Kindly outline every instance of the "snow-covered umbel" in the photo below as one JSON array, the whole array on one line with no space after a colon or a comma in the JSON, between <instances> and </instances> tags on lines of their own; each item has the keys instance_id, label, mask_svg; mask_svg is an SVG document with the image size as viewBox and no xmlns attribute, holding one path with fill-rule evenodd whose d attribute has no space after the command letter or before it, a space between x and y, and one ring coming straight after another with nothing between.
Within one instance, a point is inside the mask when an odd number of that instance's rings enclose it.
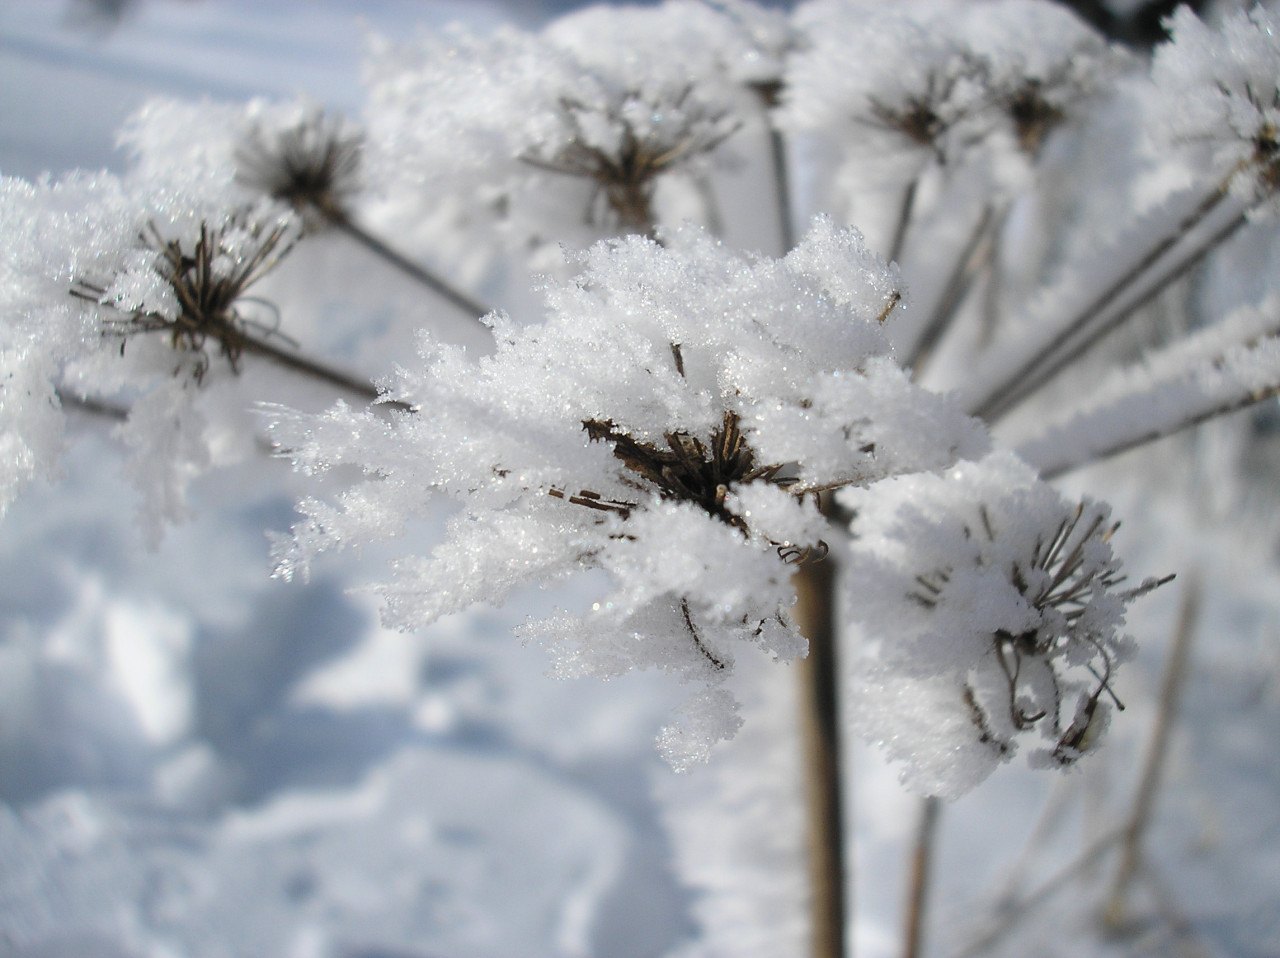
<instances>
[{"instance_id":1,"label":"snow-covered umbel","mask_svg":"<svg viewBox=\"0 0 1280 958\"><path fill-rule=\"evenodd\" d=\"M278 548L281 575L305 574L318 551L391 536L428 507L432 490L444 490L463 505L431 557L401 560L383 591L387 623L411 629L478 602L500 602L516 585L556 581L581 570L604 569L611 588L588 608L527 624L523 633L550 646L560 674L609 676L634 668L666 668L707 688L684 709L688 722L663 734L663 749L677 767L705 757L708 746L736 729L732 696L722 686L741 642L758 646L786 661L806 648L789 618L793 564L823 555L829 535L812 493L912 471L941 468L985 448L984 431L943 398L914 386L888 354L882 326L899 300L895 274L863 249L859 236L819 221L798 248L781 261L745 256L692 228L670 235L666 248L640 236L597 244L584 254L578 281L548 288L546 322L521 329L500 314L491 316L498 352L480 360L422 337L422 366L401 370L389 394L414 408L391 419L341 406L319 418L275 412L274 439L302 467L318 471L343 462L360 465L370 478L333 504L308 499L299 506L306 517Z\"/></svg>"},{"instance_id":2,"label":"snow-covered umbel","mask_svg":"<svg viewBox=\"0 0 1280 958\"><path fill-rule=\"evenodd\" d=\"M20 483L53 472L60 448L62 395L96 403L122 398L130 407L117 433L131 453L126 467L142 492L147 536L157 540L162 523L183 516L185 483L208 464L204 419L192 406L194 392L215 364L233 371L252 336L267 337L279 318L267 305L242 303L247 290L284 254L296 236L293 218L286 210L267 202L228 210L221 188L199 183L194 189L151 188L103 174L34 184L5 180L0 236L4 250L2 360L4 377L0 406L9 451L0 480L0 507L6 505Z\"/></svg>"},{"instance_id":3,"label":"snow-covered umbel","mask_svg":"<svg viewBox=\"0 0 1280 958\"><path fill-rule=\"evenodd\" d=\"M549 269L560 266L559 243L581 248L600 238L627 232L650 233L655 224L711 219L704 179L724 142L741 126L744 110L758 109L742 84L774 82L778 74L777 52L755 46L755 36L781 43L744 6L737 16L699 4L679 2L652 8L593 8L555 22L540 34L504 28L483 36L461 30L427 33L408 43L377 42L370 55L368 117L370 174L400 211L408 229L424 217L450 216L499 229L514 250L541 252L536 265Z\"/></svg>"},{"instance_id":4,"label":"snow-covered umbel","mask_svg":"<svg viewBox=\"0 0 1280 958\"><path fill-rule=\"evenodd\" d=\"M918 0L889 4L857 0L816 0L801 7L795 15L807 42L791 63L784 121L791 129L840 135L859 154L903 147L925 149L941 163L954 163L979 143L987 151L1006 141L1034 156L1048 133L1117 70L1120 58L1098 33L1061 5L1043 0L1008 0L959 4L938 0Z\"/></svg>"},{"instance_id":5,"label":"snow-covered umbel","mask_svg":"<svg viewBox=\"0 0 1280 958\"><path fill-rule=\"evenodd\" d=\"M1127 603L1161 584L1153 578L1127 589L1109 541L1118 524L1110 522L1108 506L1093 501L1069 502L1013 455L1000 452L977 462L963 462L944 475L912 475L846 494L856 511L854 556L849 571L851 615L865 626L866 648L855 669L859 686L855 720L864 736L883 745L890 758L904 762L903 779L917 791L951 798L968 791L1016 752L1020 735L1038 738L1044 744L1029 757L1032 766L1057 767L1072 764L1094 745L1116 700L1111 685L1116 667L1132 654L1132 641L1120 632Z\"/></svg>"},{"instance_id":6,"label":"snow-covered umbel","mask_svg":"<svg viewBox=\"0 0 1280 958\"><path fill-rule=\"evenodd\" d=\"M1205 24L1186 6L1179 8L1170 21L1171 41L1158 49L1153 62L1148 113L1155 149L1164 150L1171 144L1181 148L1208 149L1216 174L1229 176L1232 189L1250 201L1275 195L1280 180L1280 17L1262 6L1225 16L1217 30Z\"/></svg>"}]
</instances>

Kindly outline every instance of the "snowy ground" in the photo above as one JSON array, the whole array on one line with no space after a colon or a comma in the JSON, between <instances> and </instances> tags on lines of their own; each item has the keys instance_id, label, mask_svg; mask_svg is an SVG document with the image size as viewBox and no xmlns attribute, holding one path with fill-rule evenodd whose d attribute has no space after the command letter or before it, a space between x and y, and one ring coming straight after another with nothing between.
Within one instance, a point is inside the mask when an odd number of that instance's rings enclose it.
<instances>
[{"instance_id":1,"label":"snowy ground","mask_svg":"<svg viewBox=\"0 0 1280 958\"><path fill-rule=\"evenodd\" d=\"M545 677L546 656L511 639L511 627L554 604L545 594L525 594L502 610L463 614L412 637L380 629L373 597L344 591L378 563L330 560L312 585L271 581L264 530L288 528L296 489L285 465L265 458L212 473L196 486L196 519L170 531L155 553L141 548L132 498L99 423L85 417L59 484L27 491L0 526L0 954L25 958L265 956L288 958L484 958L488 956L630 958L664 955L698 940L696 868L675 865L690 831L665 827L662 802L698 799L698 782L672 784L651 743L682 691L655 675L562 684ZM1180 514L1118 463L1077 484L1104 493L1127 522L1120 547L1139 574L1179 571L1183 578L1146 602L1130 624L1144 651L1117 688L1131 708L1116 720L1109 750L1059 782L1009 768L943 813L929 944L938 955L954 955L984 929L1004 882L1028 894L1128 816L1183 585L1197 573L1205 593L1185 698L1146 843L1149 856L1122 930L1100 936L1096 916L1110 894L1110 859L1087 865L995 946L1010 955L1197 954L1258 958L1280 954L1280 594L1272 541L1244 541L1239 525ZM209 0L136 3L110 31L73 21L61 2L0 1L0 171L25 177L76 167L122 167L111 146L118 124L151 94L242 99L303 92L340 108L359 109L359 18L392 35L423 19L487 22L506 14L498 2ZM903 860L918 808L874 754L858 748L852 774L859 955L895 953ZM1051 790L1061 802L1055 829L1018 874L1011 869ZM340 351L349 326L322 333ZM336 263L353 278L368 264Z\"/></svg>"}]
</instances>

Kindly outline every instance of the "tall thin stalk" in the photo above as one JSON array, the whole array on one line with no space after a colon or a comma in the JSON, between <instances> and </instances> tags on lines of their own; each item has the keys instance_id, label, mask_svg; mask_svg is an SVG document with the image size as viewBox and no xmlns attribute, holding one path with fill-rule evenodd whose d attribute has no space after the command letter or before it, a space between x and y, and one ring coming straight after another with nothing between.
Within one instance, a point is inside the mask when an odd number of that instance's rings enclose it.
<instances>
[{"instance_id":1,"label":"tall thin stalk","mask_svg":"<svg viewBox=\"0 0 1280 958\"><path fill-rule=\"evenodd\" d=\"M811 926L811 953L814 958L843 958L847 954L845 940L847 887L852 884L845 872L842 809L842 787L840 761L836 609L834 590L836 573L831 559L806 565L794 576L798 599L792 615L809 642L809 656L798 663L801 735L804 759Z\"/></svg>"},{"instance_id":2,"label":"tall thin stalk","mask_svg":"<svg viewBox=\"0 0 1280 958\"><path fill-rule=\"evenodd\" d=\"M328 215L328 221L336 228L416 282L422 285L468 314L476 320L490 312L489 306L456 289L424 267L410 260L354 222L349 216L339 213Z\"/></svg>"},{"instance_id":3,"label":"tall thin stalk","mask_svg":"<svg viewBox=\"0 0 1280 958\"><path fill-rule=\"evenodd\" d=\"M798 663L797 680L805 780L807 843L809 869L811 958L846 958L846 930L852 920L848 912L853 881L845 865L841 748L839 729L837 601L835 591L837 571L831 557L802 566L794 578L798 597L792 615L809 644L809 655ZM793 215L785 136L768 121L767 108L776 102L777 87L763 86L757 89L768 123L780 243L784 253L794 248Z\"/></svg>"},{"instance_id":4,"label":"tall thin stalk","mask_svg":"<svg viewBox=\"0 0 1280 958\"><path fill-rule=\"evenodd\" d=\"M919 822L912 852L906 907L904 917L904 933L902 958L918 958L922 954L927 911L928 895L931 878L931 869L941 803L940 799L935 796L929 796L922 801Z\"/></svg>"},{"instance_id":5,"label":"tall thin stalk","mask_svg":"<svg viewBox=\"0 0 1280 958\"><path fill-rule=\"evenodd\" d=\"M1151 819L1162 775L1170 738L1187 672L1199 613L1201 588L1198 577L1192 574L1184 577L1184 585L1172 647L1165 669L1155 727L1144 759L1131 813L1122 833L1121 859L1104 912L1104 920L1110 928L1122 928L1126 919L1128 887L1141 865L1142 842Z\"/></svg>"},{"instance_id":6,"label":"tall thin stalk","mask_svg":"<svg viewBox=\"0 0 1280 958\"><path fill-rule=\"evenodd\" d=\"M904 367L913 370L918 376L953 323L982 262L989 254L990 233L995 211L988 203L956 260L942 292L930 316L907 355Z\"/></svg>"},{"instance_id":7,"label":"tall thin stalk","mask_svg":"<svg viewBox=\"0 0 1280 958\"><path fill-rule=\"evenodd\" d=\"M1211 251L1219 246L1248 222L1247 213L1239 212L1211 235L1209 239L1178 259L1132 299L1093 327L1073 345L1060 353L1038 370L1035 378L1024 380L1023 387L1010 395L1003 406L992 412L990 421L997 420L1011 409L1015 403L1038 391L1081 357L1174 282L1186 275L1200 263Z\"/></svg>"}]
</instances>

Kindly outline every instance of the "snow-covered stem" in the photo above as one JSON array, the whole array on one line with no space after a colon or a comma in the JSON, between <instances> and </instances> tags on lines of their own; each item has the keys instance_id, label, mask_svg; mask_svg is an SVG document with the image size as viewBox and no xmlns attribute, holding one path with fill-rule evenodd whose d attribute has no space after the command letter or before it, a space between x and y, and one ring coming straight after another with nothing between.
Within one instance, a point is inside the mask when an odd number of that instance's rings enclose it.
<instances>
[{"instance_id":1,"label":"snow-covered stem","mask_svg":"<svg viewBox=\"0 0 1280 958\"><path fill-rule=\"evenodd\" d=\"M1280 395L1280 381L1261 389L1244 391L1234 397L1230 397L1162 427L1153 425L1136 434L1113 440L1105 447L1091 450L1083 456L1077 454L1068 461L1051 461L1040 471L1043 478L1052 479L1082 467L1176 434L1214 419L1237 412ZM1050 447L1054 437L1046 436L1044 440L1026 448L1024 458L1033 464L1048 454L1041 451Z\"/></svg>"},{"instance_id":2,"label":"snow-covered stem","mask_svg":"<svg viewBox=\"0 0 1280 958\"><path fill-rule=\"evenodd\" d=\"M1220 324L1152 356L1139 366L1119 370L1095 389L1091 402L1069 412L1063 420L1049 424L1018 446L1019 456L1039 469L1043 479L1053 477L1259 403L1280 394L1280 305L1273 297L1258 308L1239 309Z\"/></svg>"},{"instance_id":3,"label":"snow-covered stem","mask_svg":"<svg viewBox=\"0 0 1280 958\"><path fill-rule=\"evenodd\" d=\"M1172 646L1164 672L1155 724L1142 764L1132 809L1123 829L1120 860L1103 913L1104 922L1117 932L1123 929L1127 919L1127 896L1130 883L1141 865L1142 841L1151 819L1165 764L1171 734L1189 667L1191 649L1197 629L1202 590L1198 576L1194 572L1183 576L1184 582Z\"/></svg>"},{"instance_id":4,"label":"snow-covered stem","mask_svg":"<svg viewBox=\"0 0 1280 958\"><path fill-rule=\"evenodd\" d=\"M1230 195L1225 182L1198 202L1194 209L1180 219L1172 230L1159 238L1131 265L1076 312L1049 321L1044 332L1035 331L1033 341L1009 355L1001 355L1004 375L968 401L967 408L971 414L988 421L997 417L1028 390L1039 384L1043 367L1064 347L1089 327L1098 317L1214 211Z\"/></svg>"},{"instance_id":5,"label":"snow-covered stem","mask_svg":"<svg viewBox=\"0 0 1280 958\"><path fill-rule=\"evenodd\" d=\"M990 261L994 210L988 202L956 260L933 311L908 352L904 365L918 377L931 358L936 348L952 325L984 261Z\"/></svg>"},{"instance_id":6,"label":"snow-covered stem","mask_svg":"<svg viewBox=\"0 0 1280 958\"><path fill-rule=\"evenodd\" d=\"M941 800L934 795L922 799L914 843L911 849L907 895L907 906L905 910L902 958L918 958L922 954L927 914L928 897L934 851L939 818L941 813Z\"/></svg>"},{"instance_id":7,"label":"snow-covered stem","mask_svg":"<svg viewBox=\"0 0 1280 958\"><path fill-rule=\"evenodd\" d=\"M1088 332L1023 381L1023 386L1009 394L1003 404L989 413L988 422L995 422L1015 408L1017 404L1047 385L1061 373L1071 367L1104 339L1176 281L1186 276L1212 252L1249 222L1247 213L1241 210L1218 226L1205 241L1196 244L1162 270L1147 283L1131 288L1132 296L1124 300L1115 311L1103 316Z\"/></svg>"}]
</instances>

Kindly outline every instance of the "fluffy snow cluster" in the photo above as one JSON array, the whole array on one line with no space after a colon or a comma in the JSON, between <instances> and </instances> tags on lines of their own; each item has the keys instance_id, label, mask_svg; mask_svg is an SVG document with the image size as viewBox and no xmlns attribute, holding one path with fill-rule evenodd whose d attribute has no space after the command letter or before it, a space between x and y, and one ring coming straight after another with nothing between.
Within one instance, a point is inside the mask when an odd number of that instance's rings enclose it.
<instances>
[{"instance_id":1,"label":"fluffy snow cluster","mask_svg":"<svg viewBox=\"0 0 1280 958\"><path fill-rule=\"evenodd\" d=\"M1161 584L1152 578L1131 589L1118 589L1123 579L1109 541L1118 525L1109 522L1109 507L1095 502L1069 503L1012 454L1002 453L960 464L945 474L918 474L888 480L872 489L844 492L857 516L852 560L847 571L850 615L865 625L866 645L855 670L860 687L855 721L895 759L905 762L904 779L917 790L950 798L967 791L1016 753L1019 735L1037 737L1048 744L1032 752L1031 764L1052 767L1072 764L1096 742L1107 721L1113 669L1133 653L1132 641L1121 633L1126 603Z\"/></svg>"},{"instance_id":2,"label":"fluffy snow cluster","mask_svg":"<svg viewBox=\"0 0 1280 958\"><path fill-rule=\"evenodd\" d=\"M813 501L815 492L946 465L985 448L984 430L941 397L914 386L889 355L882 326L899 297L893 272L864 250L857 234L820 222L783 260L747 257L693 228L670 235L665 246L637 236L596 245L584 255L577 281L548 288L546 322L519 328L500 314L491 316L498 352L479 361L423 336L421 367L401 370L388 395L413 407L390 418L341 406L320 418L277 413L272 436L300 465L313 471L353 462L370 477L334 504L306 500L292 539L279 543L280 574L305 574L318 551L395 535L441 489L462 504L431 557L402 560L383 591L388 624L411 629L477 602L500 602L514 587L600 568L611 585L591 607L528 624L523 633L550 646L561 674L610 676L632 668L666 668L706 688L687 708L688 723L664 733L664 750L677 767L705 756L708 746L736 728L731 696L721 686L744 642L787 661L806 649L790 620L792 563L824 553L832 534Z\"/></svg>"}]
</instances>

